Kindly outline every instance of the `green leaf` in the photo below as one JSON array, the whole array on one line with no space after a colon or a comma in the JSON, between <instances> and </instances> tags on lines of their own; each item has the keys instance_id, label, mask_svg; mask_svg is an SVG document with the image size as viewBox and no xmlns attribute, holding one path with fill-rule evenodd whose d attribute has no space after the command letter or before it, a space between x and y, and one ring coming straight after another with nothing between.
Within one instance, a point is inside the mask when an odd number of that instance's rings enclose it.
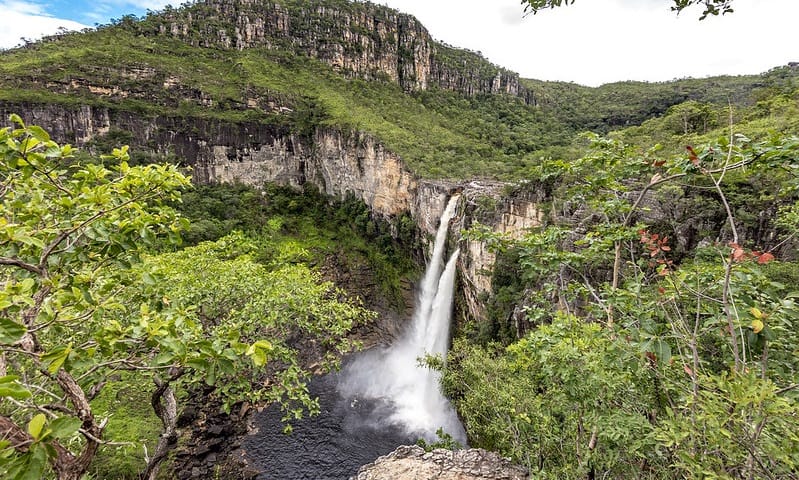
<instances>
[{"instance_id":1,"label":"green leaf","mask_svg":"<svg viewBox=\"0 0 799 480\"><path fill-rule=\"evenodd\" d=\"M48 366L47 369L49 373L54 374L62 367L72 350L70 345L68 346L64 346L58 347L53 350L42 355L41 360Z\"/></svg>"},{"instance_id":2,"label":"green leaf","mask_svg":"<svg viewBox=\"0 0 799 480\"><path fill-rule=\"evenodd\" d=\"M11 113L9 117L10 122L17 124L20 128L24 128L25 125L23 121L19 115Z\"/></svg>"},{"instance_id":3,"label":"green leaf","mask_svg":"<svg viewBox=\"0 0 799 480\"><path fill-rule=\"evenodd\" d=\"M7 318L0 317L0 343L5 344L13 344L22 338L27 331L26 327Z\"/></svg>"},{"instance_id":4,"label":"green leaf","mask_svg":"<svg viewBox=\"0 0 799 480\"><path fill-rule=\"evenodd\" d=\"M47 148L45 152L45 157L50 158L57 158L61 157L62 151L57 145L52 145Z\"/></svg>"},{"instance_id":5,"label":"green leaf","mask_svg":"<svg viewBox=\"0 0 799 480\"><path fill-rule=\"evenodd\" d=\"M208 367L209 363L206 359L202 358L194 358L186 361L186 365L197 370L204 370Z\"/></svg>"},{"instance_id":6,"label":"green leaf","mask_svg":"<svg viewBox=\"0 0 799 480\"><path fill-rule=\"evenodd\" d=\"M251 356L253 363L256 367L260 367L264 366L267 362L267 356L266 352L260 349L256 349Z\"/></svg>"},{"instance_id":7,"label":"green leaf","mask_svg":"<svg viewBox=\"0 0 799 480\"><path fill-rule=\"evenodd\" d=\"M90 292L86 287L80 285L79 289L81 294L83 298L88 304L92 305L96 304Z\"/></svg>"},{"instance_id":8,"label":"green leaf","mask_svg":"<svg viewBox=\"0 0 799 480\"><path fill-rule=\"evenodd\" d=\"M42 433L43 428L46 422L46 417L43 413L39 413L32 418L28 424L27 429L28 433L36 440L40 440L39 439Z\"/></svg>"},{"instance_id":9,"label":"green leaf","mask_svg":"<svg viewBox=\"0 0 799 480\"><path fill-rule=\"evenodd\" d=\"M32 396L31 392L26 389L22 384L18 382L19 377L15 375L7 375L9 376L0 377L0 397L9 397L18 400L23 400Z\"/></svg>"},{"instance_id":10,"label":"green leaf","mask_svg":"<svg viewBox=\"0 0 799 480\"><path fill-rule=\"evenodd\" d=\"M266 340L259 340L255 342L247 349L246 354L252 358L253 364L257 367L261 367L265 365L268 359L267 354L269 352L273 349L272 344Z\"/></svg>"},{"instance_id":11,"label":"green leaf","mask_svg":"<svg viewBox=\"0 0 799 480\"><path fill-rule=\"evenodd\" d=\"M80 419L73 417L60 417L51 422L50 427L52 436L59 439L65 439L71 436L79 430L82 424Z\"/></svg>"},{"instance_id":12,"label":"green leaf","mask_svg":"<svg viewBox=\"0 0 799 480\"><path fill-rule=\"evenodd\" d=\"M29 127L28 126L28 130L33 137L43 142L49 142L50 138L49 134L42 128L39 126L33 125Z\"/></svg>"},{"instance_id":13,"label":"green leaf","mask_svg":"<svg viewBox=\"0 0 799 480\"><path fill-rule=\"evenodd\" d=\"M39 248L45 248L45 243L41 239L34 237L26 235L19 235L17 238L20 242L27 245L31 245L35 246Z\"/></svg>"},{"instance_id":14,"label":"green leaf","mask_svg":"<svg viewBox=\"0 0 799 480\"><path fill-rule=\"evenodd\" d=\"M206 381L208 385L213 386L216 382L216 363L211 363L208 368L208 370L206 376Z\"/></svg>"},{"instance_id":15,"label":"green leaf","mask_svg":"<svg viewBox=\"0 0 799 480\"><path fill-rule=\"evenodd\" d=\"M40 445L33 445L28 453L27 463L26 468L15 478L21 480L41 480L44 476L44 471L47 464L47 451Z\"/></svg>"},{"instance_id":16,"label":"green leaf","mask_svg":"<svg viewBox=\"0 0 799 480\"><path fill-rule=\"evenodd\" d=\"M144 284L149 286L153 286L158 284L157 280L154 277L154 276L147 272L142 273L142 279Z\"/></svg>"},{"instance_id":17,"label":"green leaf","mask_svg":"<svg viewBox=\"0 0 799 480\"><path fill-rule=\"evenodd\" d=\"M669 343L661 339L656 339L654 346L654 352L657 356L659 362L664 365L668 363L672 356L671 345L670 347Z\"/></svg>"}]
</instances>

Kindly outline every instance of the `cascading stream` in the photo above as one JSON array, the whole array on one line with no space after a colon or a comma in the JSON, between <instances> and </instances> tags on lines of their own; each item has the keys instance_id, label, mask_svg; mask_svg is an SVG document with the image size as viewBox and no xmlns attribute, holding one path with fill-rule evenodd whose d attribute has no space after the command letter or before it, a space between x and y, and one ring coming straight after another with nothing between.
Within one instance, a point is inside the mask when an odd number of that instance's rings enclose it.
<instances>
[{"instance_id":1,"label":"cascading stream","mask_svg":"<svg viewBox=\"0 0 799 480\"><path fill-rule=\"evenodd\" d=\"M439 389L440 372L418 365L418 359L428 355L445 356L447 351L458 251L454 251L445 265L444 256L449 223L455 212L458 197L452 197L442 216L429 263L421 283L413 319L406 332L390 347L373 349L359 354L349 361L342 373L313 378L309 387L311 395L319 397L321 413L317 416L293 422L293 434L282 435L281 412L275 405L255 415L255 426L259 433L246 437L243 446L252 465L264 472L258 478L262 480L273 479L296 480L312 478L316 480L345 480L356 473L359 467L403 444L411 444L421 437L428 441L438 441L436 431L440 428L462 444L466 444L464 430L452 407Z\"/></svg>"},{"instance_id":2,"label":"cascading stream","mask_svg":"<svg viewBox=\"0 0 799 480\"><path fill-rule=\"evenodd\" d=\"M402 426L409 434L421 436L427 440L437 440L436 431L440 428L465 445L465 433L451 405L441 392L439 386L440 373L425 366L418 365L419 359L429 355L445 357L447 353L457 260L460 251L454 251L445 265L443 260L449 224L454 215L459 196L452 196L440 220L432 254L422 281L413 318L409 329L390 347L366 352L349 364L343 374L340 389L345 396L388 400L390 404L382 413L382 417L373 419L376 423Z\"/></svg>"}]
</instances>

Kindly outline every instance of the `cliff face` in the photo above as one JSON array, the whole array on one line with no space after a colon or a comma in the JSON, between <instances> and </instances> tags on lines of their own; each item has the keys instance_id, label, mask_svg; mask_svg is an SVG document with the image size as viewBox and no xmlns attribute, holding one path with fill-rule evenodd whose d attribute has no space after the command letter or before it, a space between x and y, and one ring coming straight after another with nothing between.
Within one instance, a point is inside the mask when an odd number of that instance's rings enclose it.
<instances>
[{"instance_id":1,"label":"cliff face","mask_svg":"<svg viewBox=\"0 0 799 480\"><path fill-rule=\"evenodd\" d=\"M267 181L297 187L309 182L331 196L354 195L370 207L374 215L389 219L404 212L410 212L421 232L432 238L449 197L456 191L463 191L462 213L450 230L455 232L472 225L474 205L481 198L491 198L498 208L486 223L498 231L515 235L541 221L535 198L502 198L502 185L473 182L466 184L421 180L408 171L400 157L387 150L369 135L346 133L335 129L319 128L309 137L297 135L279 127L260 124L232 124L220 121L193 119L191 124L180 118L161 117L147 118L130 113L89 106L70 108L54 105L22 104L0 104L0 116L6 119L9 113L18 113L29 123L43 126L62 142L81 146L98 139L114 130L128 132L133 153L147 150L156 155L168 155L185 161L196 183L240 182L257 186ZM463 242L460 264L462 294L466 301L466 316L477 319L483 316L481 294L490 291L490 273L495 258L483 242Z\"/></svg>"},{"instance_id":2,"label":"cliff face","mask_svg":"<svg viewBox=\"0 0 799 480\"><path fill-rule=\"evenodd\" d=\"M477 222L489 227L494 231L513 239L517 239L530 229L541 225L545 219L545 213L539 208L543 199L529 194L510 196L504 193L505 184L494 182L469 182L463 186L462 214L458 218L453 228L456 231L471 228ZM492 278L496 255L484 241L462 239L461 244L461 255L459 259L459 269L461 276L461 289L465 308L461 313L473 318L485 318L485 302L482 296L492 292Z\"/></svg>"},{"instance_id":3,"label":"cliff face","mask_svg":"<svg viewBox=\"0 0 799 480\"><path fill-rule=\"evenodd\" d=\"M520 85L518 75L493 65L475 53L456 49L437 43L415 17L369 2L348 2L337 0L318 0L311 2L292 0L203 0L187 8L167 10L150 16L143 22L130 27L143 34L169 36L197 46L230 49L264 48L285 50L319 59L343 74L370 80L375 79L398 83L406 91L425 90L434 87L460 92L467 95L506 93L527 98L526 89Z\"/></svg>"},{"instance_id":4,"label":"cliff face","mask_svg":"<svg viewBox=\"0 0 799 480\"><path fill-rule=\"evenodd\" d=\"M316 120L298 126L303 100L266 89L246 89L242 98L221 106L220 99L184 83L176 72L135 61L121 62L111 67L87 65L80 72L39 78L35 75L8 81L71 97L87 99L85 103L49 104L0 101L0 116L18 112L28 123L41 125L62 142L83 146L128 143L139 161L170 158L190 168L195 183L236 182L258 185L268 181L297 187L309 183L332 196L352 195L363 200L376 215L387 219L409 211L422 233L433 235L449 196L463 185L420 180L406 168L403 160L369 135L331 127L318 127ZM149 38L171 38L199 47L209 47L213 59L224 58L226 50L263 49L309 56L329 64L342 75L395 82L408 92L437 88L473 95L500 93L529 97L516 74L494 66L477 54L437 43L414 17L368 2L337 0L201 0L177 9L169 7L138 21L123 21L115 26ZM462 249L461 264L463 292L469 317L482 316L480 295L490 289L490 269L495 257L480 244L472 242ZM539 218L533 206L511 202L504 206L508 216L498 216L490 223L503 232L520 230ZM178 117L182 103L201 109L259 110L257 121L203 119L202 112ZM465 190L481 196L485 186ZM471 224L465 218L452 232Z\"/></svg>"}]
</instances>

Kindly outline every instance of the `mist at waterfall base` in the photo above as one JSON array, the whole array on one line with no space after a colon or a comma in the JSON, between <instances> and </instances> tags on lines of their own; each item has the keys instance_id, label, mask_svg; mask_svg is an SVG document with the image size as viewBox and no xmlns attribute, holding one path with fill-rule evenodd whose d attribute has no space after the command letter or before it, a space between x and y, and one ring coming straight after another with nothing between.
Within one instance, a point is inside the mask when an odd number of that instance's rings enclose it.
<instances>
[{"instance_id":1,"label":"mist at waterfall base","mask_svg":"<svg viewBox=\"0 0 799 480\"><path fill-rule=\"evenodd\" d=\"M454 410L441 392L439 385L440 373L420 364L419 360L427 355L444 357L447 353L458 249L444 265L444 254L449 223L457 205L457 197L452 197L442 215L428 266L419 288L413 318L405 332L391 346L374 348L347 359L341 372L313 379L309 386L310 393L320 399L320 415L292 422L293 432L288 435L282 433L281 413L275 405L255 416L257 433L246 438L243 443L249 461L262 472L260 479L301 479L334 480L347 479L356 473L358 468L393 450L400 445L413 444L420 438L430 442L439 440L436 432L440 429L465 446L465 432Z\"/></svg>"},{"instance_id":2,"label":"mist at waterfall base","mask_svg":"<svg viewBox=\"0 0 799 480\"><path fill-rule=\"evenodd\" d=\"M433 285L439 287L422 291L411 327L401 338L388 348L370 350L357 357L344 368L339 388L342 394L348 398L373 400L384 399L388 401L385 409L375 409L373 417L366 419L377 428L394 425L400 426L410 435L432 442L438 440L436 430L441 429L462 444L466 444L464 430L453 408L440 391L440 373L423 365L419 365L419 360L427 355L445 356L449 339L449 320L452 303L455 266L458 254L457 250L451 257L442 273L435 275Z\"/></svg>"}]
</instances>

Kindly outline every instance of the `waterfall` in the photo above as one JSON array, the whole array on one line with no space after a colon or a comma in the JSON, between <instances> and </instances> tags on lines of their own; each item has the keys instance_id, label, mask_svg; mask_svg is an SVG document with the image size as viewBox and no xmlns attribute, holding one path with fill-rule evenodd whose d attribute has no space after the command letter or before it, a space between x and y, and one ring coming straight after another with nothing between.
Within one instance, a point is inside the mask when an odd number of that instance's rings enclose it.
<instances>
[{"instance_id":1,"label":"waterfall","mask_svg":"<svg viewBox=\"0 0 799 480\"><path fill-rule=\"evenodd\" d=\"M378 424L401 425L410 434L421 436L429 441L437 440L436 431L440 428L465 445L465 432L448 400L442 394L439 386L440 372L419 365L419 359L429 355L444 357L447 352L455 282L456 266L459 250L455 251L444 265L444 254L449 224L454 215L459 196L453 196L442 215L435 239L433 250L418 292L416 305L410 328L390 347L383 349L374 349L363 353L345 368L340 385L341 392L357 401L358 396L371 399L383 399L387 401L386 408L380 412L379 418L371 419Z\"/></svg>"}]
</instances>

